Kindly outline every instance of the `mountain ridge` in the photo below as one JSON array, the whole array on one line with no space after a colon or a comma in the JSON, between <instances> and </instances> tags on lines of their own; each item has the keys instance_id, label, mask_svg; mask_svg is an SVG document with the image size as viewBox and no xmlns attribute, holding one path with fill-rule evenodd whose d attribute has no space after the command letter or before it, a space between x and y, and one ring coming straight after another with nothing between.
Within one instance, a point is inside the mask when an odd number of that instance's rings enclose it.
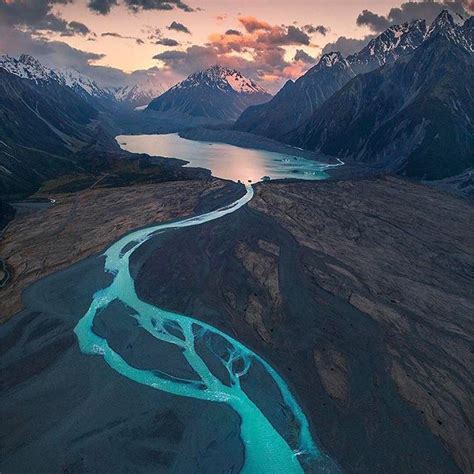
<instances>
[{"instance_id":1,"label":"mountain ridge","mask_svg":"<svg viewBox=\"0 0 474 474\"><path fill-rule=\"evenodd\" d=\"M442 12L432 25L424 42L410 54L367 74L358 75L324 103L319 108L307 122L286 135L282 140L291 144L333 155L349 161L377 164L387 170L413 177L428 180L438 180L461 173L474 165L474 72L474 63L469 43L460 40L460 31L465 25L455 25L449 13Z\"/></svg>"},{"instance_id":2,"label":"mountain ridge","mask_svg":"<svg viewBox=\"0 0 474 474\"><path fill-rule=\"evenodd\" d=\"M272 96L253 81L234 69L230 69L219 65L215 65L209 68L192 74L152 101L146 109L164 112L173 111L187 114L191 116L197 116L229 120L235 119L246 107L269 100Z\"/></svg>"},{"instance_id":3,"label":"mountain ridge","mask_svg":"<svg viewBox=\"0 0 474 474\"><path fill-rule=\"evenodd\" d=\"M288 81L270 102L248 108L242 114L235 123L236 130L254 133L270 138L277 139L304 123L321 104L358 74L368 72L379 67L387 62L391 62L419 46L423 40L426 33L426 23L422 20L417 20L401 25L394 25L372 40L357 53L345 58L337 51L324 54L316 64L294 82Z\"/></svg>"}]
</instances>

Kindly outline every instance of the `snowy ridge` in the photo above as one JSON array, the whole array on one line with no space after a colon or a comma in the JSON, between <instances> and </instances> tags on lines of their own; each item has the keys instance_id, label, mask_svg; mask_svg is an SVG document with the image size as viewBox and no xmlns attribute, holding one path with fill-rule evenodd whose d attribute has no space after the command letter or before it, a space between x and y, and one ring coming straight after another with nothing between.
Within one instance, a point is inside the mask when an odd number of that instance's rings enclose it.
<instances>
[{"instance_id":1,"label":"snowy ridge","mask_svg":"<svg viewBox=\"0 0 474 474\"><path fill-rule=\"evenodd\" d=\"M474 52L474 17L465 19L458 14L451 13L447 10L443 10L428 29L425 20L416 20L412 22L392 26L371 41L360 51L345 58L338 52L333 52L323 55L317 65L310 70L311 73L324 68L345 66L353 69L356 74L366 72L398 59L400 56L415 50L426 40L436 35L441 35L470 52Z\"/></svg>"},{"instance_id":2,"label":"snowy ridge","mask_svg":"<svg viewBox=\"0 0 474 474\"><path fill-rule=\"evenodd\" d=\"M31 80L38 84L41 83L56 82L63 86L68 87L80 94L85 94L92 97L99 98L110 98L111 94L108 90L99 86L90 78L72 69L56 69L50 68L42 64L35 58L26 54L22 54L18 59L5 55L0 55L0 67L13 74L21 78Z\"/></svg>"},{"instance_id":3,"label":"snowy ridge","mask_svg":"<svg viewBox=\"0 0 474 474\"><path fill-rule=\"evenodd\" d=\"M470 52L474 52L474 36L473 38L474 24L473 17L466 19L457 14L452 14L444 9L434 21L428 30L427 37L431 38L439 35L442 36L466 50Z\"/></svg>"},{"instance_id":4,"label":"snowy ridge","mask_svg":"<svg viewBox=\"0 0 474 474\"><path fill-rule=\"evenodd\" d=\"M402 55L412 51L422 44L426 37L427 29L425 20L416 20L410 23L405 23L401 25L395 25L389 28L377 37L371 40L361 51L346 58L353 68L365 73L364 68L369 67L372 69L383 65L390 61L394 61Z\"/></svg>"},{"instance_id":5,"label":"snowy ridge","mask_svg":"<svg viewBox=\"0 0 474 474\"><path fill-rule=\"evenodd\" d=\"M161 95L166 89L164 85L160 82L156 76L151 76L145 80L134 85L127 85L109 89L114 96L115 100L119 102L127 102L137 107L146 106L155 98Z\"/></svg>"},{"instance_id":6,"label":"snowy ridge","mask_svg":"<svg viewBox=\"0 0 474 474\"><path fill-rule=\"evenodd\" d=\"M250 79L242 75L239 71L223 67L219 65L215 65L205 70L197 72L189 76L188 78L174 86L171 90L176 90L197 87L203 85L224 91L234 91L240 94L266 94L267 92Z\"/></svg>"},{"instance_id":7,"label":"snowy ridge","mask_svg":"<svg viewBox=\"0 0 474 474\"><path fill-rule=\"evenodd\" d=\"M330 68L337 67L343 69L349 69L352 67L347 60L343 56L340 52L331 52L323 55L316 66L315 66L309 71L312 73L319 71L325 68Z\"/></svg>"},{"instance_id":8,"label":"snowy ridge","mask_svg":"<svg viewBox=\"0 0 474 474\"><path fill-rule=\"evenodd\" d=\"M35 58L26 54L22 54L18 59L7 55L0 55L0 68L4 69L8 72L21 78L33 81L38 84L51 82L55 82L63 86L68 87L80 95L87 96L98 99L105 99L122 103L129 103L135 106L146 105L163 92L165 88L158 80L156 76L149 77L138 84L126 85L119 87L102 87L89 77L73 69L60 69L51 68L41 63Z\"/></svg>"}]
</instances>

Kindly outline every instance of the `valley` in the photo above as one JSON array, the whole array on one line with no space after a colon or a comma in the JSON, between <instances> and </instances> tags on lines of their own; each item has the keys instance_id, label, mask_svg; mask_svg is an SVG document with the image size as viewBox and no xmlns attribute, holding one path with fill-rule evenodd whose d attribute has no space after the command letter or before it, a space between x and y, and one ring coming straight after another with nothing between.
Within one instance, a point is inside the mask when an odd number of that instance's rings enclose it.
<instances>
[{"instance_id":1,"label":"valley","mask_svg":"<svg viewBox=\"0 0 474 474\"><path fill-rule=\"evenodd\" d=\"M290 52L295 45L313 49L314 34L326 35L323 25L272 25L252 17L238 17L240 28L209 36L204 47L166 37L142 25L143 38L115 33L85 33L93 44L103 38L181 48L153 55L162 66L130 73L88 63L93 79L72 67L41 62L30 54L0 55L0 452L2 474L116 472L287 474L294 473L471 473L474 468L473 367L474 315L474 185L473 18L443 9L437 2L428 2L439 11L429 20L417 17L400 24L373 16L382 26L348 54L324 49L314 59L299 48L291 65L280 70L269 51ZM271 95L251 74L251 42L257 38L260 50L252 59L260 68L256 77L267 85L307 63L304 72ZM96 19L115 7L136 18L141 11L138 3L111 2ZM183 72L190 53L201 66L175 77L171 65L175 60ZM165 29L190 40L192 32L183 24L173 21ZM216 65L208 56L214 47L227 59ZM193 16L194 9L179 2L176 7ZM123 78L106 84L99 75ZM64 19L66 27L87 30ZM176 8L172 2L163 4L164 11Z\"/></svg>"},{"instance_id":2,"label":"valley","mask_svg":"<svg viewBox=\"0 0 474 474\"><path fill-rule=\"evenodd\" d=\"M455 472L458 466L469 466L469 400L463 396L472 389L465 364L469 358L469 316L473 308L467 285L474 243L465 237L473 206L422 185L391 178L366 178L355 181L271 182L257 184L250 205L217 221L158 236L145 242L130 258L130 268L140 300L169 311L188 314L237 339L263 357L284 376L300 400L322 449L344 469L356 464L363 470L376 461L389 470L408 470L425 466L433 472ZM19 309L18 292L34 282L23 294L24 311L1 327L5 380L22 398L47 376L64 381L48 389L51 402L62 392L68 400L58 412L57 405L42 401L43 422L60 416L61 424L78 415L75 398L86 389L100 397L96 387L84 385L86 373L76 372L74 384L64 373L63 359L80 368L76 346L65 339L90 304L90 295L109 280L99 272L100 256L89 258L129 229L213 209L236 199L243 192L217 180L140 185L118 189L91 189L78 192L77 215L68 223L75 195L50 194L58 200L54 207L13 221L6 232L7 248L15 249L13 267L26 260L34 265L17 273L9 290L10 315ZM53 429L46 439L30 425L30 451L11 448L10 462L18 463L37 451L37 443L43 443L42 457L59 469L80 462L85 470L94 460L85 427L78 426L60 441ZM151 343L140 330L125 327L117 332L115 314L127 319L128 312L113 302L112 313L102 312L94 332L102 335L135 366L146 368ZM182 404L174 399L164 404L169 421L152 436L162 437L170 428L183 434L166 442L168 452L160 463L181 463L179 453L185 448L192 458L193 447L184 443L203 434L203 422L189 424L197 418L189 403ZM127 439L132 451L113 452L115 460L128 466L129 456L143 441L129 439L136 414L123 418L123 405L117 404L100 416L102 426L118 426L114 430L100 428L94 445L100 447L102 436ZM39 363L16 382L19 360L15 347L7 343L20 328L29 341L20 347ZM228 454L218 462L240 463L234 443L224 449L220 430L213 439ZM170 352L160 370L186 376ZM106 378L119 384L113 389L126 399L136 390L109 374ZM64 457L57 450L77 437L85 439ZM219 410L206 405L206 418L218 416ZM264 404L266 416L279 417L269 404ZM94 223L102 211L102 228L95 230ZM159 391L148 400L154 404L163 398ZM390 451L380 451L381 442L391 444ZM246 387L255 398L262 389ZM153 435L142 426L144 440ZM396 426L389 421L394 416L401 421ZM451 377L443 376L449 364ZM90 453L79 462L79 453ZM449 382L456 373L456 386ZM54 253L48 244L54 239Z\"/></svg>"}]
</instances>

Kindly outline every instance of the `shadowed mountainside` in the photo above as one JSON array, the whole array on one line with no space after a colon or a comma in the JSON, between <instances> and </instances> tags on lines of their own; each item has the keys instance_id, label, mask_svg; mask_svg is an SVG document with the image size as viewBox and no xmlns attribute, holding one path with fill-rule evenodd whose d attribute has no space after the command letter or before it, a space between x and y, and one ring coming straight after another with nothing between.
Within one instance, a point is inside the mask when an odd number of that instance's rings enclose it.
<instances>
[{"instance_id":1,"label":"shadowed mountainside","mask_svg":"<svg viewBox=\"0 0 474 474\"><path fill-rule=\"evenodd\" d=\"M345 58L338 52L333 52L323 55L317 64L294 82L290 80L285 85L269 102L250 107L244 111L235 124L237 130L250 132L272 138L281 140L284 135L305 123L314 113L320 105L328 99L356 75L374 70L387 63L392 63L401 56L408 54L421 44L426 33L426 25L423 19L401 25L394 25L372 40L359 52Z\"/></svg>"},{"instance_id":2,"label":"shadowed mountainside","mask_svg":"<svg viewBox=\"0 0 474 474\"><path fill-rule=\"evenodd\" d=\"M432 180L440 179L459 174L474 165L474 70L473 53L467 50L464 43L459 43L457 33L461 27L454 24L452 17L446 13L440 15L432 27L429 38L411 54L373 72L357 76L321 106L307 123L287 135L284 140L292 144L357 162L382 164L385 168L408 176ZM474 29L474 22L467 21L461 30L465 37L465 30Z\"/></svg>"}]
</instances>

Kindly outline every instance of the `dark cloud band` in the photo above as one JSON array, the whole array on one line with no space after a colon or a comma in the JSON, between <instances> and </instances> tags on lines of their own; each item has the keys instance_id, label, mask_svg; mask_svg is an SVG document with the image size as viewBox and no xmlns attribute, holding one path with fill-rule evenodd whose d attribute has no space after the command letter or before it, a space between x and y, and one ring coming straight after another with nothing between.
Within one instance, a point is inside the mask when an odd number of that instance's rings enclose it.
<instances>
[{"instance_id":1,"label":"dark cloud band","mask_svg":"<svg viewBox=\"0 0 474 474\"><path fill-rule=\"evenodd\" d=\"M456 13L466 16L472 13L474 6L471 0L424 0L417 2L410 1L401 4L400 7L395 7L390 10L387 15L380 15L368 10L363 10L357 18L356 23L360 26L366 26L375 32L381 32L395 24L400 24L418 19L424 19L431 23L443 9L448 9Z\"/></svg>"}]
</instances>

